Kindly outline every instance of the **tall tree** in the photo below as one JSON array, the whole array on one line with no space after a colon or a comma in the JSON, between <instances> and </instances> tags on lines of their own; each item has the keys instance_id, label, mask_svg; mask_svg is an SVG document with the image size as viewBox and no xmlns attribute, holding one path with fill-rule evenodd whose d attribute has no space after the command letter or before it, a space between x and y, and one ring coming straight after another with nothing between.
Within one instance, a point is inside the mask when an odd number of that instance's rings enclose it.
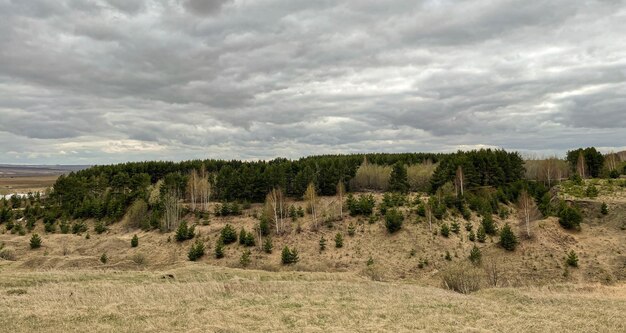
<instances>
[{"instance_id":1,"label":"tall tree","mask_svg":"<svg viewBox=\"0 0 626 333\"><path fill-rule=\"evenodd\" d=\"M198 183L199 183L197 170L193 169L190 173L190 174L187 185L187 191L189 195L190 199L191 206L191 210L194 211L196 210L196 201L198 193Z\"/></svg>"},{"instance_id":2,"label":"tall tree","mask_svg":"<svg viewBox=\"0 0 626 333\"><path fill-rule=\"evenodd\" d=\"M317 214L317 206L318 200L317 195L314 184L311 181L307 187L307 188L304 194L304 198L311 210L311 213L313 225L314 230L317 230L319 226L318 227Z\"/></svg>"},{"instance_id":3,"label":"tall tree","mask_svg":"<svg viewBox=\"0 0 626 333\"><path fill-rule=\"evenodd\" d=\"M455 189L457 193L457 197L459 193L458 191L460 190L460 195L463 196L464 194L464 176L463 169L461 165L460 164L457 168L456 172L455 183Z\"/></svg>"},{"instance_id":4,"label":"tall tree","mask_svg":"<svg viewBox=\"0 0 626 333\"><path fill-rule=\"evenodd\" d=\"M389 189L394 192L407 193L409 189L409 186L407 172L405 165L402 162L398 161L393 166L389 182Z\"/></svg>"},{"instance_id":5,"label":"tall tree","mask_svg":"<svg viewBox=\"0 0 626 333\"><path fill-rule=\"evenodd\" d=\"M343 219L343 210L344 200L343 198L345 194L345 186L342 180L339 180L336 187L336 193L338 201L340 218Z\"/></svg>"},{"instance_id":6,"label":"tall tree","mask_svg":"<svg viewBox=\"0 0 626 333\"><path fill-rule=\"evenodd\" d=\"M526 190L522 190L518 202L518 207L521 221L526 231L526 235L528 238L532 238L531 229L531 223L538 218L539 212L533 198Z\"/></svg>"},{"instance_id":7,"label":"tall tree","mask_svg":"<svg viewBox=\"0 0 626 333\"><path fill-rule=\"evenodd\" d=\"M283 191L279 188L274 188L267 194L266 199L266 204L270 211L271 215L273 215L277 234L281 234L284 230L285 205Z\"/></svg>"},{"instance_id":8,"label":"tall tree","mask_svg":"<svg viewBox=\"0 0 626 333\"><path fill-rule=\"evenodd\" d=\"M578 159L576 165L577 171L580 177L584 179L586 176L586 165L585 158L582 150L579 154Z\"/></svg>"},{"instance_id":9,"label":"tall tree","mask_svg":"<svg viewBox=\"0 0 626 333\"><path fill-rule=\"evenodd\" d=\"M163 201L163 205L165 210L164 221L163 229L167 231L173 230L173 228L177 227L180 216L180 206L178 192L175 190L169 190L164 194Z\"/></svg>"}]
</instances>

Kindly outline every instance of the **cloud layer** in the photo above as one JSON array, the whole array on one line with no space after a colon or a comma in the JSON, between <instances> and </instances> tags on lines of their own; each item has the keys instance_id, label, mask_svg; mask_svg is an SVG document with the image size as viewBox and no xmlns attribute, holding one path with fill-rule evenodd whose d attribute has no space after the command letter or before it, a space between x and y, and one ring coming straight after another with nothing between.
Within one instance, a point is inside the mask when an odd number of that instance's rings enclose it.
<instances>
[{"instance_id":1,"label":"cloud layer","mask_svg":"<svg viewBox=\"0 0 626 333\"><path fill-rule=\"evenodd\" d=\"M294 158L308 154L375 151L444 151L482 147L500 147L543 154L563 152L576 146L591 146L620 149L626 146L626 1L445 1L364 1L238 0L30 0L0 0L0 163L101 163L149 159L229 158L264 159L279 156Z\"/></svg>"}]
</instances>

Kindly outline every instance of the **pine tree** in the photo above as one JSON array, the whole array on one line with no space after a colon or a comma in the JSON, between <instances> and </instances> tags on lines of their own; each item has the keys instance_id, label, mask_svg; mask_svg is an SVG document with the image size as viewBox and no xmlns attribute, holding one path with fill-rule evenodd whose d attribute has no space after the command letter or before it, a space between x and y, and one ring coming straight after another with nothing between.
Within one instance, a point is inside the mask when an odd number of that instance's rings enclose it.
<instances>
[{"instance_id":1,"label":"pine tree","mask_svg":"<svg viewBox=\"0 0 626 333\"><path fill-rule=\"evenodd\" d=\"M337 233L335 237L335 247L338 248L342 248L343 246L343 237L341 233Z\"/></svg>"},{"instance_id":2,"label":"pine tree","mask_svg":"<svg viewBox=\"0 0 626 333\"><path fill-rule=\"evenodd\" d=\"M35 234L32 235L30 241L30 248L32 249L36 249L41 247L42 240L39 235L35 233Z\"/></svg>"},{"instance_id":3,"label":"pine tree","mask_svg":"<svg viewBox=\"0 0 626 333\"><path fill-rule=\"evenodd\" d=\"M348 227L348 235L352 237L355 235L355 228L354 224L350 223Z\"/></svg>"},{"instance_id":4,"label":"pine tree","mask_svg":"<svg viewBox=\"0 0 626 333\"><path fill-rule=\"evenodd\" d=\"M228 224L221 230L221 234L220 237L222 240L224 245L230 244L236 241L237 241L237 234L234 228L229 224Z\"/></svg>"},{"instance_id":5,"label":"pine tree","mask_svg":"<svg viewBox=\"0 0 626 333\"><path fill-rule=\"evenodd\" d=\"M241 245L245 245L246 243L247 233L243 227L242 227L239 234L239 244Z\"/></svg>"},{"instance_id":6,"label":"pine tree","mask_svg":"<svg viewBox=\"0 0 626 333\"><path fill-rule=\"evenodd\" d=\"M325 250L326 248L326 239L322 236L319 242L319 251L321 252Z\"/></svg>"},{"instance_id":7,"label":"pine tree","mask_svg":"<svg viewBox=\"0 0 626 333\"><path fill-rule=\"evenodd\" d=\"M137 247L138 245L139 240L137 234L136 236L135 234L131 240L131 247Z\"/></svg>"},{"instance_id":8,"label":"pine tree","mask_svg":"<svg viewBox=\"0 0 626 333\"><path fill-rule=\"evenodd\" d=\"M445 223L441 225L440 231L441 235L447 238L449 235L450 230L447 224Z\"/></svg>"},{"instance_id":9,"label":"pine tree","mask_svg":"<svg viewBox=\"0 0 626 333\"><path fill-rule=\"evenodd\" d=\"M477 240L481 243L485 243L486 239L486 233L482 225L481 225L478 230L477 233Z\"/></svg>"},{"instance_id":10,"label":"pine tree","mask_svg":"<svg viewBox=\"0 0 626 333\"><path fill-rule=\"evenodd\" d=\"M403 214L401 212L394 208L392 208L387 211L385 215L385 225L389 233L394 233L400 230L402 226L404 218Z\"/></svg>"},{"instance_id":11,"label":"pine tree","mask_svg":"<svg viewBox=\"0 0 626 333\"><path fill-rule=\"evenodd\" d=\"M101 221L98 221L95 223L94 230L97 234L101 234L108 230L105 224Z\"/></svg>"},{"instance_id":12,"label":"pine tree","mask_svg":"<svg viewBox=\"0 0 626 333\"><path fill-rule=\"evenodd\" d=\"M500 233L500 245L505 249L509 251L514 251L516 246L518 242L517 238L507 223L502 229Z\"/></svg>"},{"instance_id":13,"label":"pine tree","mask_svg":"<svg viewBox=\"0 0 626 333\"><path fill-rule=\"evenodd\" d=\"M188 229L187 222L185 221L181 221L176 231L175 238L178 242L182 242L188 239Z\"/></svg>"},{"instance_id":14,"label":"pine tree","mask_svg":"<svg viewBox=\"0 0 626 333\"><path fill-rule=\"evenodd\" d=\"M469 259L472 263L477 264L479 264L480 263L482 258L482 254L479 248L478 248L475 244L470 252Z\"/></svg>"},{"instance_id":15,"label":"pine tree","mask_svg":"<svg viewBox=\"0 0 626 333\"><path fill-rule=\"evenodd\" d=\"M271 254L273 249L273 246L272 239L268 237L265 241L263 247L265 253Z\"/></svg>"},{"instance_id":16,"label":"pine tree","mask_svg":"<svg viewBox=\"0 0 626 333\"><path fill-rule=\"evenodd\" d=\"M106 253L103 253L100 258L100 260L102 264L106 264L108 261L108 257Z\"/></svg>"},{"instance_id":17,"label":"pine tree","mask_svg":"<svg viewBox=\"0 0 626 333\"><path fill-rule=\"evenodd\" d=\"M471 231L470 231L468 235L468 239L473 242L476 240L476 236L473 230Z\"/></svg>"},{"instance_id":18,"label":"pine tree","mask_svg":"<svg viewBox=\"0 0 626 333\"><path fill-rule=\"evenodd\" d=\"M393 167L389 181L389 189L394 192L405 193L409 192L409 186L407 172L406 167L399 161L393 165Z\"/></svg>"},{"instance_id":19,"label":"pine tree","mask_svg":"<svg viewBox=\"0 0 626 333\"><path fill-rule=\"evenodd\" d=\"M601 214L603 215L607 215L608 213L608 207L606 203L604 201L601 206Z\"/></svg>"},{"instance_id":20,"label":"pine tree","mask_svg":"<svg viewBox=\"0 0 626 333\"><path fill-rule=\"evenodd\" d=\"M242 267L248 267L251 262L251 257L250 259L251 253L251 251L247 249L242 253L242 255L240 258L240 263Z\"/></svg>"},{"instance_id":21,"label":"pine tree","mask_svg":"<svg viewBox=\"0 0 626 333\"><path fill-rule=\"evenodd\" d=\"M222 238L221 237L217 240L215 248L215 258L220 259L224 257L224 243Z\"/></svg>"},{"instance_id":22,"label":"pine tree","mask_svg":"<svg viewBox=\"0 0 626 333\"><path fill-rule=\"evenodd\" d=\"M493 220L492 214L488 213L483 217L481 224L486 234L490 235L494 235L497 233L497 229Z\"/></svg>"},{"instance_id":23,"label":"pine tree","mask_svg":"<svg viewBox=\"0 0 626 333\"><path fill-rule=\"evenodd\" d=\"M568 255L566 261L567 265L571 266L572 267L578 267L578 257L576 253L572 250L571 250Z\"/></svg>"},{"instance_id":24,"label":"pine tree","mask_svg":"<svg viewBox=\"0 0 626 333\"><path fill-rule=\"evenodd\" d=\"M193 245L191 247L188 253L188 259L191 261L195 261L205 255L205 247L201 240L197 239Z\"/></svg>"},{"instance_id":25,"label":"pine tree","mask_svg":"<svg viewBox=\"0 0 626 333\"><path fill-rule=\"evenodd\" d=\"M299 261L298 253L296 249L294 249L290 250L288 246L285 246L282 251L281 256L281 261L283 265L288 265L296 263Z\"/></svg>"},{"instance_id":26,"label":"pine tree","mask_svg":"<svg viewBox=\"0 0 626 333\"><path fill-rule=\"evenodd\" d=\"M460 230L460 226L458 222L457 221L453 221L451 225L451 231L456 234L459 234Z\"/></svg>"}]
</instances>

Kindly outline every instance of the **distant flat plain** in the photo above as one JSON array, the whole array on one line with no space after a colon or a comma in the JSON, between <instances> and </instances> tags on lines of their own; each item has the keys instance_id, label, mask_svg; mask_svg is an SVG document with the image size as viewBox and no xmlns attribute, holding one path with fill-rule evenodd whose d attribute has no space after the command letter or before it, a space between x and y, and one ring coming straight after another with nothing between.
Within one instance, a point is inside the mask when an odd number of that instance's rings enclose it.
<instances>
[{"instance_id":1,"label":"distant flat plain","mask_svg":"<svg viewBox=\"0 0 626 333\"><path fill-rule=\"evenodd\" d=\"M12 165L0 164L0 195L6 195L16 193L43 192L46 188L51 187L60 175L86 168L89 166L77 165L55 165L51 166L41 165Z\"/></svg>"}]
</instances>

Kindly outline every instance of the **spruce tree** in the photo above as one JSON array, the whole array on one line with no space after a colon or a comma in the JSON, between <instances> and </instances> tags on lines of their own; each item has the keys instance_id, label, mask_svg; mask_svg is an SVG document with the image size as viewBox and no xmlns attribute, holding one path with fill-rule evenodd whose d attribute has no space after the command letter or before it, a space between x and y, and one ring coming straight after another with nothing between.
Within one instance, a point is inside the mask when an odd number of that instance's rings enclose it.
<instances>
[{"instance_id":1,"label":"spruce tree","mask_svg":"<svg viewBox=\"0 0 626 333\"><path fill-rule=\"evenodd\" d=\"M491 213L487 213L483 218L481 224L486 234L490 235L494 235L497 233L497 229L493 220L492 214Z\"/></svg>"},{"instance_id":2,"label":"spruce tree","mask_svg":"<svg viewBox=\"0 0 626 333\"><path fill-rule=\"evenodd\" d=\"M35 234L32 235L30 241L30 248L32 249L36 249L41 247L42 240L39 235L35 233Z\"/></svg>"},{"instance_id":3,"label":"spruce tree","mask_svg":"<svg viewBox=\"0 0 626 333\"><path fill-rule=\"evenodd\" d=\"M395 165L394 163L389 182L389 187L390 191L402 193L407 193L409 190L409 186L407 172L406 168L402 162L398 161Z\"/></svg>"},{"instance_id":4,"label":"spruce tree","mask_svg":"<svg viewBox=\"0 0 626 333\"><path fill-rule=\"evenodd\" d=\"M265 241L263 247L265 253L271 254L273 249L273 246L272 239L268 237Z\"/></svg>"},{"instance_id":5,"label":"spruce tree","mask_svg":"<svg viewBox=\"0 0 626 333\"><path fill-rule=\"evenodd\" d=\"M568 255L566 261L567 265L571 266L572 267L578 267L578 257L576 253L572 250L571 250Z\"/></svg>"},{"instance_id":6,"label":"spruce tree","mask_svg":"<svg viewBox=\"0 0 626 333\"><path fill-rule=\"evenodd\" d=\"M478 228L477 234L476 236L478 241L481 243L485 243L486 239L486 233L482 225Z\"/></svg>"},{"instance_id":7,"label":"spruce tree","mask_svg":"<svg viewBox=\"0 0 626 333\"><path fill-rule=\"evenodd\" d=\"M482 254L479 248L478 248L475 244L470 252L469 259L472 263L477 264L479 264L480 263L482 258Z\"/></svg>"},{"instance_id":8,"label":"spruce tree","mask_svg":"<svg viewBox=\"0 0 626 333\"><path fill-rule=\"evenodd\" d=\"M350 223L348 227L348 235L352 237L355 235L355 228L354 224Z\"/></svg>"},{"instance_id":9,"label":"spruce tree","mask_svg":"<svg viewBox=\"0 0 626 333\"><path fill-rule=\"evenodd\" d=\"M459 234L460 230L460 226L458 222L457 221L453 221L451 225L451 231L456 234Z\"/></svg>"},{"instance_id":10,"label":"spruce tree","mask_svg":"<svg viewBox=\"0 0 626 333\"><path fill-rule=\"evenodd\" d=\"M187 222L185 221L181 221L176 231L175 238L178 242L182 242L186 240L187 240L188 234L188 229Z\"/></svg>"},{"instance_id":11,"label":"spruce tree","mask_svg":"<svg viewBox=\"0 0 626 333\"><path fill-rule=\"evenodd\" d=\"M220 237L222 240L224 245L230 244L236 241L237 241L237 234L234 228L229 224L228 224L221 230L221 234Z\"/></svg>"},{"instance_id":12,"label":"spruce tree","mask_svg":"<svg viewBox=\"0 0 626 333\"><path fill-rule=\"evenodd\" d=\"M106 264L108 261L108 257L106 253L103 253L100 258L100 260L102 264Z\"/></svg>"},{"instance_id":13,"label":"spruce tree","mask_svg":"<svg viewBox=\"0 0 626 333\"><path fill-rule=\"evenodd\" d=\"M476 236L473 230L471 231L470 231L468 235L468 239L473 242L476 240Z\"/></svg>"},{"instance_id":14,"label":"spruce tree","mask_svg":"<svg viewBox=\"0 0 626 333\"><path fill-rule=\"evenodd\" d=\"M239 244L241 245L245 245L246 243L247 233L243 227L242 227L239 234Z\"/></svg>"},{"instance_id":15,"label":"spruce tree","mask_svg":"<svg viewBox=\"0 0 626 333\"><path fill-rule=\"evenodd\" d=\"M101 221L98 221L95 223L94 230L97 234L101 234L107 231L107 228L105 224Z\"/></svg>"},{"instance_id":16,"label":"spruce tree","mask_svg":"<svg viewBox=\"0 0 626 333\"><path fill-rule=\"evenodd\" d=\"M343 237L341 233L337 233L335 237L335 247L338 248L342 248L343 246Z\"/></svg>"},{"instance_id":17,"label":"spruce tree","mask_svg":"<svg viewBox=\"0 0 626 333\"><path fill-rule=\"evenodd\" d=\"M251 262L251 257L250 259L251 253L252 252L248 249L246 249L242 254L242 255L240 258L240 263L242 267L248 267Z\"/></svg>"},{"instance_id":18,"label":"spruce tree","mask_svg":"<svg viewBox=\"0 0 626 333\"><path fill-rule=\"evenodd\" d=\"M215 253L215 258L220 259L224 257L224 243L222 238L220 237L216 242L215 250L214 255Z\"/></svg>"},{"instance_id":19,"label":"spruce tree","mask_svg":"<svg viewBox=\"0 0 626 333\"><path fill-rule=\"evenodd\" d=\"M401 212L394 208L392 208L387 211L385 215L385 225L389 233L394 233L400 230L402 226L404 220L404 216Z\"/></svg>"},{"instance_id":20,"label":"spruce tree","mask_svg":"<svg viewBox=\"0 0 626 333\"><path fill-rule=\"evenodd\" d=\"M447 238L449 235L450 230L447 224L445 223L441 225L440 231L441 235Z\"/></svg>"},{"instance_id":21,"label":"spruce tree","mask_svg":"<svg viewBox=\"0 0 626 333\"><path fill-rule=\"evenodd\" d=\"M139 240L137 234L136 236L135 234L131 240L131 247L137 247L138 245Z\"/></svg>"},{"instance_id":22,"label":"spruce tree","mask_svg":"<svg viewBox=\"0 0 626 333\"><path fill-rule=\"evenodd\" d=\"M191 261L195 261L205 255L205 247L201 240L197 239L193 245L191 247L188 253L188 259Z\"/></svg>"},{"instance_id":23,"label":"spruce tree","mask_svg":"<svg viewBox=\"0 0 626 333\"><path fill-rule=\"evenodd\" d=\"M281 261L283 265L288 265L296 263L299 261L298 252L295 248L290 250L288 246L285 246L282 251L281 256Z\"/></svg>"},{"instance_id":24,"label":"spruce tree","mask_svg":"<svg viewBox=\"0 0 626 333\"><path fill-rule=\"evenodd\" d=\"M517 238L511 229L508 223L502 228L502 229L500 233L500 245L505 249L509 251L514 251L516 246L518 242Z\"/></svg>"},{"instance_id":25,"label":"spruce tree","mask_svg":"<svg viewBox=\"0 0 626 333\"><path fill-rule=\"evenodd\" d=\"M319 251L321 252L325 250L326 248L326 239L322 236L319 242Z\"/></svg>"}]
</instances>

